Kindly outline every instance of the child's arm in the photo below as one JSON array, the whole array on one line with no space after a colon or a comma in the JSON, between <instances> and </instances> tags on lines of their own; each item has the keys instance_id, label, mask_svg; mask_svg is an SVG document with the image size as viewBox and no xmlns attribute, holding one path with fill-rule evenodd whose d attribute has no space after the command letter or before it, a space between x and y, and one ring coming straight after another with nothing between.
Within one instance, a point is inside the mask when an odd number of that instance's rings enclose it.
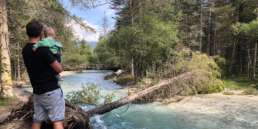
<instances>
[{"instance_id":1,"label":"child's arm","mask_svg":"<svg viewBox=\"0 0 258 129\"><path fill-rule=\"evenodd\" d=\"M40 47L51 47L51 46L48 40L44 39L42 40L37 43L33 45L33 49L36 50Z\"/></svg>"}]
</instances>

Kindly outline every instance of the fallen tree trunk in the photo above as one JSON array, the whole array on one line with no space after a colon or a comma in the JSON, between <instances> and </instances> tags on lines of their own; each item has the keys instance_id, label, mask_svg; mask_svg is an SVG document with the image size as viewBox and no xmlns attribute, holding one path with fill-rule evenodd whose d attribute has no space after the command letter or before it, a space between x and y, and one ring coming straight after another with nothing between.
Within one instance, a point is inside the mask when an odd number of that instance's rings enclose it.
<instances>
[{"instance_id":1,"label":"fallen tree trunk","mask_svg":"<svg viewBox=\"0 0 258 129\"><path fill-rule=\"evenodd\" d=\"M92 116L96 114L104 114L104 113L112 111L112 110L127 104L138 100L142 99L143 97L152 96L151 94L156 91L163 88L168 86L172 84L178 80L182 80L184 78L192 76L193 74L192 72L188 72L188 73L183 74L168 80L164 80L159 83L144 90L140 91L139 92L129 96L121 99L114 102L97 107L86 112L89 116ZM176 95L180 93L183 89L181 88L173 88L173 91L172 95Z\"/></svg>"},{"instance_id":2,"label":"fallen tree trunk","mask_svg":"<svg viewBox=\"0 0 258 129\"><path fill-rule=\"evenodd\" d=\"M155 96L155 93L161 89L171 87L170 90L172 93L171 92L171 96L179 95L184 89L185 91L185 87L180 85L181 86L177 87L178 81L184 81L186 82L195 76L194 72L189 72L180 75L171 79L161 81L161 82L144 90L140 91L139 92L114 102L97 107L86 112L80 108L72 105L68 103L70 102L66 102L66 110L65 129L90 129L89 122L89 118L94 115L99 114L103 114L112 111L112 110L132 102L138 101L142 99L147 98L154 96ZM33 113L33 109L32 105L33 105L32 99L30 99L30 101L14 110L12 112L3 122L0 122L0 129L28 129L31 122L32 117ZM46 127L43 129L50 129L52 128Z\"/></svg>"}]
</instances>

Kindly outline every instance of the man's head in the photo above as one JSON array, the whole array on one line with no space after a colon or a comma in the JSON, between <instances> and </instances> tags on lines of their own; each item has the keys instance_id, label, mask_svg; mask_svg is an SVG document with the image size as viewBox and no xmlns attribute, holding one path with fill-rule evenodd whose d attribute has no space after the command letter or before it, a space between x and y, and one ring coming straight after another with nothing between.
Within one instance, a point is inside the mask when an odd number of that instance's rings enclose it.
<instances>
[{"instance_id":1,"label":"man's head","mask_svg":"<svg viewBox=\"0 0 258 129\"><path fill-rule=\"evenodd\" d=\"M26 30L27 34L30 39L33 38L40 38L42 34L43 30L43 26L40 22L36 20L33 20L29 22L26 26Z\"/></svg>"},{"instance_id":2,"label":"man's head","mask_svg":"<svg viewBox=\"0 0 258 129\"><path fill-rule=\"evenodd\" d=\"M45 32L45 36L48 37L56 38L56 35L55 30L51 27L46 27Z\"/></svg>"}]
</instances>

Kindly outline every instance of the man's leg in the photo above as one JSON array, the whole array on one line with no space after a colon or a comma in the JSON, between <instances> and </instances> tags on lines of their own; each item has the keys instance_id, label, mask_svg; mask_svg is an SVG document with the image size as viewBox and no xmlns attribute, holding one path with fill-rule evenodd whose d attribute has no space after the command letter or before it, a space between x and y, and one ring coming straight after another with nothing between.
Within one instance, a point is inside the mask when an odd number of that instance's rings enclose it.
<instances>
[{"instance_id":1,"label":"man's leg","mask_svg":"<svg viewBox=\"0 0 258 129\"><path fill-rule=\"evenodd\" d=\"M56 121L58 122L53 122L54 129L64 129L63 121Z\"/></svg>"},{"instance_id":2,"label":"man's leg","mask_svg":"<svg viewBox=\"0 0 258 129\"><path fill-rule=\"evenodd\" d=\"M48 111L48 115L49 119L53 122L54 129L64 129L63 120L64 122L65 114L65 102L63 94L61 90L62 89L58 89L47 93L47 98L45 102L45 107Z\"/></svg>"},{"instance_id":3,"label":"man's leg","mask_svg":"<svg viewBox=\"0 0 258 129\"><path fill-rule=\"evenodd\" d=\"M40 129L41 125L41 123L39 123L33 122L32 125L32 129Z\"/></svg>"},{"instance_id":4,"label":"man's leg","mask_svg":"<svg viewBox=\"0 0 258 129\"><path fill-rule=\"evenodd\" d=\"M47 114L43 107L42 106L40 102L41 102L41 96L39 95L33 95L33 97L34 111L33 118L32 129L40 129L41 125L41 122L45 121L46 119L47 121Z\"/></svg>"}]
</instances>

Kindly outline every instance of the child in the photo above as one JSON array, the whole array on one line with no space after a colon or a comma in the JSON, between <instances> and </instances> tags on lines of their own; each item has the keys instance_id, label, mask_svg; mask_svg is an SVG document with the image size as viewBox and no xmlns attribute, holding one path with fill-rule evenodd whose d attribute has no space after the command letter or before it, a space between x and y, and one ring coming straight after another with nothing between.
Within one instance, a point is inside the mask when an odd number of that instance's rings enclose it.
<instances>
[{"instance_id":1,"label":"child","mask_svg":"<svg viewBox=\"0 0 258 129\"><path fill-rule=\"evenodd\" d=\"M56 34L53 28L49 27L48 26L45 30L44 34L45 38L44 38L33 46L34 51L36 51L38 48L43 47L48 47L49 49L53 54L56 58L59 63L61 63L61 50L63 46L61 46L63 45L54 38L56 38ZM61 79L60 75L58 75L56 76L58 80L62 80Z\"/></svg>"},{"instance_id":2,"label":"child","mask_svg":"<svg viewBox=\"0 0 258 129\"><path fill-rule=\"evenodd\" d=\"M43 39L33 46L33 48L35 51L40 47L49 47L50 50L57 59L57 61L61 63L61 50L63 46L61 46L63 45L54 38L56 38L56 34L53 28L49 27L47 27L44 33L45 33L45 38Z\"/></svg>"}]
</instances>

